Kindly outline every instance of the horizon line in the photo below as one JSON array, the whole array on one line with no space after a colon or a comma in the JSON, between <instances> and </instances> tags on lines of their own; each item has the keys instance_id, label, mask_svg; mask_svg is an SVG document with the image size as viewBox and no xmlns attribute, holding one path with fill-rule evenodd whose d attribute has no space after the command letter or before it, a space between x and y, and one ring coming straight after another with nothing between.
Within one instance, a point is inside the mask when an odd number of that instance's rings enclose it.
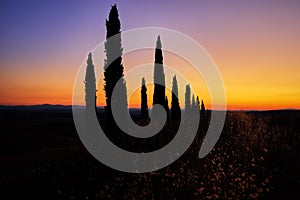
<instances>
[{"instance_id":1,"label":"horizon line","mask_svg":"<svg viewBox=\"0 0 300 200\"><path fill-rule=\"evenodd\" d=\"M22 104L10 105L0 104L0 107L26 107L43 106L55 106L72 107L85 107L85 105L78 105L66 104L68 105L62 104L53 104L46 103L42 104L34 104L26 105ZM294 110L299 111L300 109L298 108L281 108L267 109L263 109L258 108L254 109L226 109L226 111L272 111L289 110ZM130 109L140 109L140 107L136 107L132 106L134 107L127 107ZM101 105L103 106L95 106L98 108L104 108L105 106ZM221 109L213 109L216 111L224 111ZM211 109L207 109L205 110L211 111ZM182 109L181 107L181 110L185 110L184 108ZM151 108L148 109L151 110Z\"/></svg>"}]
</instances>

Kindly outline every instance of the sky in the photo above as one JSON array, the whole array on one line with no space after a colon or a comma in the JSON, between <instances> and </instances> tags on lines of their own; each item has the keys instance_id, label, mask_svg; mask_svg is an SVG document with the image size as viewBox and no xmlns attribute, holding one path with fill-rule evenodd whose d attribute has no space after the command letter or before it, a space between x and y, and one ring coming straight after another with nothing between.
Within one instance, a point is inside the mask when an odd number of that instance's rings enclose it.
<instances>
[{"instance_id":1,"label":"sky","mask_svg":"<svg viewBox=\"0 0 300 200\"><path fill-rule=\"evenodd\" d=\"M112 4L117 3L123 32L134 28L154 26L172 29L183 33L192 38L205 48L217 66L222 77L226 92L227 108L234 110L260 110L293 108L300 109L300 0L281 0L223 1L219 0L213 1L184 1L168 0L140 1L136 0L128 1L121 1L45 0L10 1L4 0L0 2L0 24L1 28L0 43L0 105L28 105L49 103L68 105L72 104L72 96L73 86L77 71L87 54L106 38L105 22ZM209 93L205 89L205 85L199 84L199 88L195 88L195 94L205 101L208 108L210 107ZM125 68L125 72L135 64L135 59L140 58L138 54L124 56L123 63ZM129 106L138 108L139 102L139 89L129 99ZM100 82L98 88L98 105L104 105L104 94ZM169 66L175 65L173 57L164 51L164 59ZM180 103L182 108L184 103L184 85L179 85ZM153 62L154 52L149 51L144 58L149 62ZM151 98L151 89L149 85L148 94ZM153 48L157 39L153 38ZM148 104L152 104L150 97ZM178 61L182 66L184 62ZM166 84L171 85L170 81Z\"/></svg>"}]
</instances>

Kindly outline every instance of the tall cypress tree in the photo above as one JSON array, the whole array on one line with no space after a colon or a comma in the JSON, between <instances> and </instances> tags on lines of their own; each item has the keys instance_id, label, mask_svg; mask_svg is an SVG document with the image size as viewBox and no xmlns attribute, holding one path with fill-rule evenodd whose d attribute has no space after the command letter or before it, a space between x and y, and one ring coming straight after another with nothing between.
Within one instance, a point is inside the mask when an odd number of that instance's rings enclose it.
<instances>
[{"instance_id":1,"label":"tall cypress tree","mask_svg":"<svg viewBox=\"0 0 300 200\"><path fill-rule=\"evenodd\" d=\"M154 80L155 84L154 85L153 104L160 104L165 107L166 107L165 96L165 78L163 66L163 62L162 47L160 37L159 35L156 42L155 58L154 69Z\"/></svg>"},{"instance_id":2,"label":"tall cypress tree","mask_svg":"<svg viewBox=\"0 0 300 200\"><path fill-rule=\"evenodd\" d=\"M96 106L96 81L94 67L92 57L92 53L89 53L88 55L85 80L84 82L85 84L85 94L86 110L89 111L97 111Z\"/></svg>"},{"instance_id":3,"label":"tall cypress tree","mask_svg":"<svg viewBox=\"0 0 300 200\"><path fill-rule=\"evenodd\" d=\"M127 109L127 99L126 84L123 73L124 69L122 63L122 56L123 50L121 42L121 33L120 29L121 27L120 23L119 16L116 4L111 7L109 15L108 20L106 20L106 26L107 32L105 45L106 59L104 65L104 79L105 83L104 87L106 98L106 108L105 106L106 120L108 123L113 121L112 117L111 108L112 93L115 86L119 79L121 79L121 92L118 93L118 97L116 100L123 107Z\"/></svg>"},{"instance_id":4,"label":"tall cypress tree","mask_svg":"<svg viewBox=\"0 0 300 200\"><path fill-rule=\"evenodd\" d=\"M190 85L188 84L186 85L185 100L185 112L186 114L190 114L191 107L191 103L190 96L191 96L190 89Z\"/></svg>"},{"instance_id":5,"label":"tall cypress tree","mask_svg":"<svg viewBox=\"0 0 300 200\"><path fill-rule=\"evenodd\" d=\"M145 80L146 79L142 78L141 94L141 115L142 119L148 119L149 115L148 111L147 98L147 89L145 84Z\"/></svg>"},{"instance_id":6,"label":"tall cypress tree","mask_svg":"<svg viewBox=\"0 0 300 200\"><path fill-rule=\"evenodd\" d=\"M181 116L181 112L179 104L178 95L178 87L177 83L176 74L173 78L172 87L172 92L171 109L171 119L174 123L175 122L179 120Z\"/></svg>"}]
</instances>

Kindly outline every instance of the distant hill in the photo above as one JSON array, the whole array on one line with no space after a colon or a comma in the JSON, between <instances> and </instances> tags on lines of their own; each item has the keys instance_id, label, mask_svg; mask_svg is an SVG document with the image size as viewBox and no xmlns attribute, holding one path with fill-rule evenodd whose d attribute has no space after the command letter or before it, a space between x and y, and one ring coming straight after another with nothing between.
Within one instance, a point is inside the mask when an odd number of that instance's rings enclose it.
<instances>
[{"instance_id":1,"label":"distant hill","mask_svg":"<svg viewBox=\"0 0 300 200\"><path fill-rule=\"evenodd\" d=\"M36 105L18 105L14 106L6 105L0 105L0 110L17 109L27 109L46 110L67 110L72 109L72 105L51 104L38 104ZM275 113L282 112L284 113L286 112L297 111L295 112L300 111L299 109L289 108L285 109L271 110L246 110L243 112L252 113ZM135 112L140 111L140 108L129 108L131 112ZM86 107L84 106L82 106L76 105L73 107L81 109L84 108ZM97 106L98 110L104 110L104 107L102 106ZM235 112L239 112L242 110L229 110L227 111ZM184 112L184 108L180 111ZM208 110L206 111L210 111L212 110Z\"/></svg>"},{"instance_id":2,"label":"distant hill","mask_svg":"<svg viewBox=\"0 0 300 200\"><path fill-rule=\"evenodd\" d=\"M61 109L72 109L72 107L71 105L67 105L55 104L56 105L48 104L41 104L37 105L24 105L12 106L0 105L0 110L13 109L32 109L43 110L56 109L54 110ZM75 106L79 108L82 107L83 109L83 106Z\"/></svg>"}]
</instances>

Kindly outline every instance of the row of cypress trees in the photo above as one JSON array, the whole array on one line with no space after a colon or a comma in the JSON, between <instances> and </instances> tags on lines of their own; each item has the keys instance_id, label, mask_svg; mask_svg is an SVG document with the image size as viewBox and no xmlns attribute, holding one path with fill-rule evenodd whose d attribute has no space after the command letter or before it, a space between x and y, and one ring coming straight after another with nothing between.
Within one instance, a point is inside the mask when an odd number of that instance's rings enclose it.
<instances>
[{"instance_id":1,"label":"row of cypress trees","mask_svg":"<svg viewBox=\"0 0 300 200\"><path fill-rule=\"evenodd\" d=\"M112 100L127 109L127 97L126 82L124 78L124 68L122 64L122 59L123 49L121 39L121 26L117 6L113 5L111 8L108 19L106 21L106 37L105 48L106 58L104 62L104 88L106 100L105 113L105 120L107 125L110 126L115 124L114 120L112 116L111 103ZM163 63L162 46L160 36L158 36L156 43L154 69L154 85L153 104L159 104L164 107L169 117L168 97L165 94L165 77ZM86 109L89 110L96 109L96 82L93 62L91 53L89 53L87 63L85 82L85 93ZM180 121L181 111L178 98L178 86L176 77L174 75L172 85L172 95L170 117L172 121ZM188 113L194 111L200 110L200 105L199 98L195 99L194 94L192 97L192 104L190 98L191 94L189 85L186 86L185 101L185 112ZM142 119L149 119L147 96L147 90L145 80L146 79L142 78L141 95L141 115ZM121 91L116 99L112 99L113 90L119 79L121 84ZM201 111L206 110L202 100Z\"/></svg>"}]
</instances>

